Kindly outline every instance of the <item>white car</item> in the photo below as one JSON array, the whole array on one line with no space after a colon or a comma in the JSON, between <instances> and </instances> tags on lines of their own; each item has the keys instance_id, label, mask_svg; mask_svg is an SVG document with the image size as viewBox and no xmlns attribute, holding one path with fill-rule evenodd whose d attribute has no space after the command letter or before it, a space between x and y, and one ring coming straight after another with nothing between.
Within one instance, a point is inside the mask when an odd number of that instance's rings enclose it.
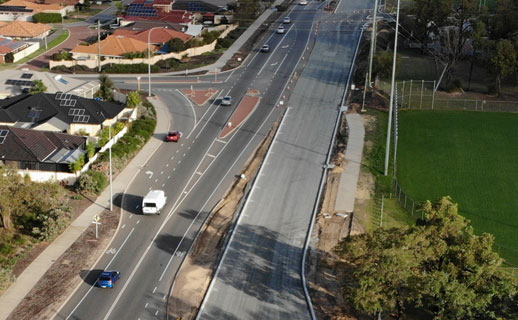
<instances>
[{"instance_id":1,"label":"white car","mask_svg":"<svg viewBox=\"0 0 518 320\"><path fill-rule=\"evenodd\" d=\"M226 106L230 106L232 103L232 97L230 96L226 96L224 97L223 97L221 101L221 105Z\"/></svg>"},{"instance_id":2,"label":"white car","mask_svg":"<svg viewBox=\"0 0 518 320\"><path fill-rule=\"evenodd\" d=\"M307 5L308 4L307 0L301 0L299 3L299 5Z\"/></svg>"},{"instance_id":3,"label":"white car","mask_svg":"<svg viewBox=\"0 0 518 320\"><path fill-rule=\"evenodd\" d=\"M277 34L284 34L285 32L285 30L283 26L282 25L278 27L276 31Z\"/></svg>"},{"instance_id":4,"label":"white car","mask_svg":"<svg viewBox=\"0 0 518 320\"><path fill-rule=\"evenodd\" d=\"M291 22L291 18L290 17L286 17L283 19L283 23L285 24L289 24Z\"/></svg>"}]
</instances>

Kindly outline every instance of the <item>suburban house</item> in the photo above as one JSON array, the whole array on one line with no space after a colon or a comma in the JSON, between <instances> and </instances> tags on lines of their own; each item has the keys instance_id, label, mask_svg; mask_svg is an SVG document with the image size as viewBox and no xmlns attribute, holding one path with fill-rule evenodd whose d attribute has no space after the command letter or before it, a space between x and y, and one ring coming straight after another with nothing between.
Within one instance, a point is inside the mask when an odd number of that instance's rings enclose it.
<instances>
[{"instance_id":1,"label":"suburban house","mask_svg":"<svg viewBox=\"0 0 518 320\"><path fill-rule=\"evenodd\" d=\"M40 93L32 95L28 94L23 94L2 100L0 100L0 125L19 127L45 131L64 132L71 134L76 134L94 136L104 127L111 125L120 120L129 120L135 118L136 108L125 108L123 104L112 102L106 102L83 98L67 93L58 92L54 94L44 93Z\"/></svg>"},{"instance_id":2,"label":"suburban house","mask_svg":"<svg viewBox=\"0 0 518 320\"><path fill-rule=\"evenodd\" d=\"M2 164L20 170L25 170L28 172L34 170L52 172L50 173L65 172L70 173L69 164L78 160L82 155L86 153L85 148L87 139L84 137L56 132L46 131L40 131L9 126L0 126L0 160ZM51 174L50 177L56 177Z\"/></svg>"},{"instance_id":3,"label":"suburban house","mask_svg":"<svg viewBox=\"0 0 518 320\"><path fill-rule=\"evenodd\" d=\"M120 27L120 29L127 30L138 31L142 31L158 27L165 28L181 32L183 32L188 28L179 24L172 23L165 21L143 20L139 21L132 21ZM126 20L121 20L124 22L129 22Z\"/></svg>"},{"instance_id":4,"label":"suburban house","mask_svg":"<svg viewBox=\"0 0 518 320\"><path fill-rule=\"evenodd\" d=\"M159 21L165 21L178 24L187 25L193 23L194 18L193 14L185 10L173 10L173 0L135 0L127 8L125 16L125 20L134 21L150 20Z\"/></svg>"},{"instance_id":5,"label":"suburban house","mask_svg":"<svg viewBox=\"0 0 518 320\"><path fill-rule=\"evenodd\" d=\"M99 44L95 43L91 45L79 45L74 48L71 51L73 59L78 60L82 60L97 59L98 55L102 57L117 58L123 58L125 54L134 53L147 53L148 47L147 38L145 42L129 37L113 35L110 35L100 42L100 51L99 48ZM150 47L151 52L156 52L159 48L152 44Z\"/></svg>"},{"instance_id":6,"label":"suburban house","mask_svg":"<svg viewBox=\"0 0 518 320\"><path fill-rule=\"evenodd\" d=\"M118 29L112 34L115 36L122 36L148 43L147 42L149 38L151 44L162 46L174 38L178 38L184 42L186 42L193 37L181 32L164 28L159 29L154 29L151 33L150 29L142 31L134 31L126 29Z\"/></svg>"},{"instance_id":7,"label":"suburban house","mask_svg":"<svg viewBox=\"0 0 518 320\"><path fill-rule=\"evenodd\" d=\"M11 0L0 4L0 21L33 21L33 15L41 12L48 13L59 13L63 17L69 12L74 10L73 6L62 6L59 4L44 4L21 0Z\"/></svg>"},{"instance_id":8,"label":"suburban house","mask_svg":"<svg viewBox=\"0 0 518 320\"><path fill-rule=\"evenodd\" d=\"M35 39L43 39L47 37L50 33L52 28L46 24L40 23L35 23L24 21L15 21L10 23L4 22L0 22L0 37L8 37L16 40L20 40L25 41Z\"/></svg>"},{"instance_id":9,"label":"suburban house","mask_svg":"<svg viewBox=\"0 0 518 320\"><path fill-rule=\"evenodd\" d=\"M173 9L180 10L185 10L191 12L205 13L209 12L214 13L220 12L228 10L228 6L237 2L234 0L176 0L173 5Z\"/></svg>"},{"instance_id":10,"label":"suburban house","mask_svg":"<svg viewBox=\"0 0 518 320\"><path fill-rule=\"evenodd\" d=\"M15 69L9 69L1 71L0 75L0 99L16 96L25 93L29 92L34 83L35 80L41 80L47 88L46 92L49 93L63 92L86 98L93 98L95 93L100 89L100 83L96 80L81 80L74 78L70 78L55 74L44 72L39 72L26 69L19 70Z\"/></svg>"},{"instance_id":11,"label":"suburban house","mask_svg":"<svg viewBox=\"0 0 518 320\"><path fill-rule=\"evenodd\" d=\"M2 64L15 62L25 57L38 50L40 46L38 42L30 42L30 43L13 40L6 38L0 38L0 63ZM12 54L12 61L7 61L9 60L5 58L8 54Z\"/></svg>"}]
</instances>

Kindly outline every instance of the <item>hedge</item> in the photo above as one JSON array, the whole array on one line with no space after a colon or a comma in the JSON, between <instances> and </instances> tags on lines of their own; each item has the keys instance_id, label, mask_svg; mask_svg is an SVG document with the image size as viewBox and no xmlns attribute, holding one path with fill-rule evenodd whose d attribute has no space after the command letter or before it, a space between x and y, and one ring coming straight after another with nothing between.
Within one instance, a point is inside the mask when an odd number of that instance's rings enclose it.
<instances>
[{"instance_id":1,"label":"hedge","mask_svg":"<svg viewBox=\"0 0 518 320\"><path fill-rule=\"evenodd\" d=\"M61 14L57 13L38 13L34 15L33 16L33 20L34 18L35 22L42 23L60 23L62 22L62 18Z\"/></svg>"}]
</instances>

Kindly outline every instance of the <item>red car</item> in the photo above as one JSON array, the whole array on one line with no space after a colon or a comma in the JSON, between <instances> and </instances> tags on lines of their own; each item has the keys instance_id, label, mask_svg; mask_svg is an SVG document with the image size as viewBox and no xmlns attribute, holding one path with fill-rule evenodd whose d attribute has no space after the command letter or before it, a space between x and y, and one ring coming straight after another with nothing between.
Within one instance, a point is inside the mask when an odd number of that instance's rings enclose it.
<instances>
[{"instance_id":1,"label":"red car","mask_svg":"<svg viewBox=\"0 0 518 320\"><path fill-rule=\"evenodd\" d=\"M178 131L171 131L173 132L168 132L167 136L165 137L165 141L170 142L178 142L180 138L182 135L182 133Z\"/></svg>"}]
</instances>

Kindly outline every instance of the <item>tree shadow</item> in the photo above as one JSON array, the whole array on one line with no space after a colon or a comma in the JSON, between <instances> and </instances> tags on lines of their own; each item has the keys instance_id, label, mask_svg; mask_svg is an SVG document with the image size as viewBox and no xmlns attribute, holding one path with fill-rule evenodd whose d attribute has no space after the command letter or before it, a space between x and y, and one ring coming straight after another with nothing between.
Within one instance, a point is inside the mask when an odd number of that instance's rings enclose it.
<instances>
[{"instance_id":1,"label":"tree shadow","mask_svg":"<svg viewBox=\"0 0 518 320\"><path fill-rule=\"evenodd\" d=\"M175 250L177 249L178 245L182 239L182 237L170 235L171 234L160 234L162 235L158 235L154 242L155 246L158 248L171 255L174 254Z\"/></svg>"},{"instance_id":2,"label":"tree shadow","mask_svg":"<svg viewBox=\"0 0 518 320\"><path fill-rule=\"evenodd\" d=\"M83 281L87 284L91 286L94 286L97 280L101 274L104 270L98 269L95 269L91 270L81 270L79 274L79 275Z\"/></svg>"}]
</instances>

